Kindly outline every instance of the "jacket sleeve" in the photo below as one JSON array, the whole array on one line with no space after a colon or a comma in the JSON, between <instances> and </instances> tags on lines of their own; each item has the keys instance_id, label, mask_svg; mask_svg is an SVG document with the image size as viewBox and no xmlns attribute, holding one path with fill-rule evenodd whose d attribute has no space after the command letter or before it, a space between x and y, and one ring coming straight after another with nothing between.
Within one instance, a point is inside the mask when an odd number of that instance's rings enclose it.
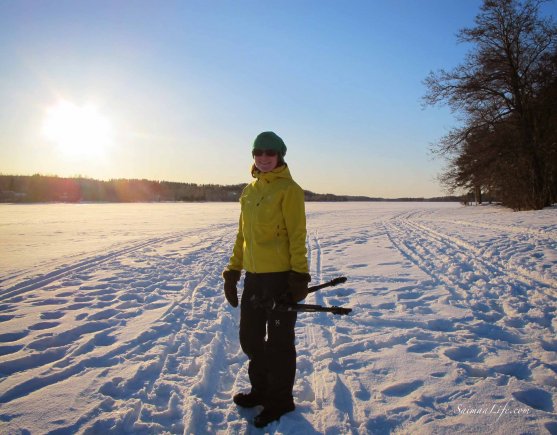
<instances>
[{"instance_id":1,"label":"jacket sleeve","mask_svg":"<svg viewBox=\"0 0 557 435\"><path fill-rule=\"evenodd\" d=\"M306 237L307 233L306 226L306 220L304 198L304 191L296 184L292 184L286 191L282 204L282 210L288 235L289 241L290 258L291 270L301 273L309 273L308 267L306 243Z\"/></svg>"},{"instance_id":2,"label":"jacket sleeve","mask_svg":"<svg viewBox=\"0 0 557 435\"><path fill-rule=\"evenodd\" d=\"M242 213L240 213L239 223L238 230L232 256L231 257L228 265L226 269L231 270L237 270L241 271L243 268L243 250L244 240L242 228Z\"/></svg>"}]
</instances>

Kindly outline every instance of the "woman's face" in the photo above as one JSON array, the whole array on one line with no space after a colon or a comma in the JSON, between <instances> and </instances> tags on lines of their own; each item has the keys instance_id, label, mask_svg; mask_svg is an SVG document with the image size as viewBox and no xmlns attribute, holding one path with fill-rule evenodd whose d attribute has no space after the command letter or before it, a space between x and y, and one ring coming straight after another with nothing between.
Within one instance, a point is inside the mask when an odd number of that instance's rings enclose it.
<instances>
[{"instance_id":1,"label":"woman's face","mask_svg":"<svg viewBox=\"0 0 557 435\"><path fill-rule=\"evenodd\" d=\"M260 155L254 155L255 163L256 168L263 173L272 171L274 169L278 166L278 155L275 151L274 155L268 155L265 151ZM269 153L272 154L274 153Z\"/></svg>"}]
</instances>

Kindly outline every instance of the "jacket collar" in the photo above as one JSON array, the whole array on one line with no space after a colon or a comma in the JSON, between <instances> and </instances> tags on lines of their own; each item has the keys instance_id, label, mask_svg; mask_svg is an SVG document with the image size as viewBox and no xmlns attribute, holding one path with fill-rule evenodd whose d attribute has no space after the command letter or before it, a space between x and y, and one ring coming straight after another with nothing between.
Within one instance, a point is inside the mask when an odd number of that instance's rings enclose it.
<instances>
[{"instance_id":1,"label":"jacket collar","mask_svg":"<svg viewBox=\"0 0 557 435\"><path fill-rule=\"evenodd\" d=\"M258 170L253 164L252 169L252 176L260 181L265 181L270 182L280 178L285 178L290 179L292 178L287 164L285 164L280 166L269 172L263 173Z\"/></svg>"}]
</instances>

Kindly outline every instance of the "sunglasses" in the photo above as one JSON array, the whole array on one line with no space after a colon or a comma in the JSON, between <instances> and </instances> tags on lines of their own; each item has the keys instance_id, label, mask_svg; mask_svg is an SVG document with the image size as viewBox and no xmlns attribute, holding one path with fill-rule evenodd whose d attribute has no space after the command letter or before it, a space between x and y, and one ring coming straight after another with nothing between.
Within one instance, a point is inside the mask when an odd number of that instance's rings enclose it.
<instances>
[{"instance_id":1,"label":"sunglasses","mask_svg":"<svg viewBox=\"0 0 557 435\"><path fill-rule=\"evenodd\" d=\"M277 156L278 154L279 153L275 150L269 149L255 149L252 151L252 155L255 156L259 157L265 155L271 157Z\"/></svg>"}]
</instances>

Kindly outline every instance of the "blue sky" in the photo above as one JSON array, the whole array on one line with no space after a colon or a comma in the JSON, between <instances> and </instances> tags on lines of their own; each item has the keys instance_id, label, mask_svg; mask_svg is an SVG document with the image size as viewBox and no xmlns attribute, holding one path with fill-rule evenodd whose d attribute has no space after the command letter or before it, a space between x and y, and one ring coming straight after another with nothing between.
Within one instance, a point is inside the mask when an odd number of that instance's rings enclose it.
<instances>
[{"instance_id":1,"label":"blue sky","mask_svg":"<svg viewBox=\"0 0 557 435\"><path fill-rule=\"evenodd\" d=\"M389 197L442 195L435 178L443 164L430 156L428 147L457 123L446 108L422 108L421 99L425 92L422 82L429 71L452 67L461 62L468 48L457 43L455 35L460 28L471 26L481 4L481 0L401 0L345 1L336 0L204 1L17 1L0 1L0 118L0 173L82 175L97 178L141 178L199 183L233 184L250 181L251 143L260 131L273 130L285 140L288 148L286 160L300 186L319 193L354 194ZM44 135L44 124L50 110L63 100L78 108L92 105L110 126L110 137L97 154L83 149L95 147L81 135L91 135L85 126L71 137L77 152L69 152Z\"/></svg>"}]
</instances>

